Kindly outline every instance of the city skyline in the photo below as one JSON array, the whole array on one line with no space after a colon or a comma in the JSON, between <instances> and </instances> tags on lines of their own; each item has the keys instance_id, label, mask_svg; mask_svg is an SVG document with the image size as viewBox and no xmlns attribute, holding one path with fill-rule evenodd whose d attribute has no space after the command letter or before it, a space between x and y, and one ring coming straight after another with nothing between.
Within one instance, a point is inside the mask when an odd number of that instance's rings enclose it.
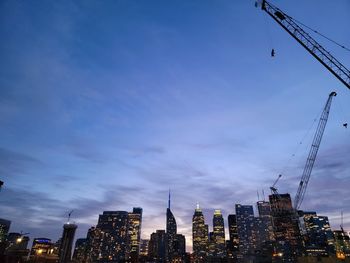
<instances>
[{"instance_id":1,"label":"city skyline","mask_svg":"<svg viewBox=\"0 0 350 263\"><path fill-rule=\"evenodd\" d=\"M233 213L235 204L256 204L258 191L265 190L266 200L271 186L279 174L283 175L277 186L280 192L295 196L315 127L310 128L332 90L337 92L302 209L328 216L333 229L339 229L340 213L344 210L344 228L350 230L350 161L350 130L342 127L342 123L350 120L350 92L260 10L254 7L254 1L223 1L219 3L203 0L173 3L158 1L146 2L65 2L61 4L46 1L36 5L18 1L3 1L0 10L1 59L0 66L0 180L5 182L0 194L0 217L12 221L11 232L30 232L32 238L44 236L56 240L59 236L69 211L74 210L72 218L78 225L76 237L84 237L89 227L97 224L97 215L103 211L126 210L138 206L143 208L143 239L157 229L165 229L168 188L172 190L172 211L176 219L177 232L186 236L186 243L191 244L191 219L197 202L202 206L206 222L210 222L215 209L221 209L225 222L225 234L228 238L227 215ZM299 1L274 3L294 17L349 46L350 1ZM350 56L327 42L321 42L347 66ZM276 50L275 58L270 57L271 48Z\"/></svg>"}]
</instances>

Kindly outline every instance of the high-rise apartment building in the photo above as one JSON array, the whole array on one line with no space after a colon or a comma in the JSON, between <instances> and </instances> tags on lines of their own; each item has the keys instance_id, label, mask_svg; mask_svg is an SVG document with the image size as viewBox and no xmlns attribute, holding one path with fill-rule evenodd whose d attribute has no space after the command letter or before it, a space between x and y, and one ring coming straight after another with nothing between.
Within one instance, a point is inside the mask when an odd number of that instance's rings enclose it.
<instances>
[{"instance_id":1,"label":"high-rise apartment building","mask_svg":"<svg viewBox=\"0 0 350 263\"><path fill-rule=\"evenodd\" d=\"M90 227L87 233L86 244L86 261L87 263L98 262L100 255L101 239L103 238L103 234L101 230L99 228L95 227Z\"/></svg>"},{"instance_id":2,"label":"high-rise apartment building","mask_svg":"<svg viewBox=\"0 0 350 263\"><path fill-rule=\"evenodd\" d=\"M69 223L64 224L60 247L59 252L59 263L66 263L71 262L71 255L73 243L74 238L76 229L77 229L77 225L73 223L67 222Z\"/></svg>"},{"instance_id":3,"label":"high-rise apartment building","mask_svg":"<svg viewBox=\"0 0 350 263\"><path fill-rule=\"evenodd\" d=\"M133 208L133 212L129 213L128 214L128 235L127 258L133 263L137 263L139 258L140 241L141 237L142 215L142 208Z\"/></svg>"},{"instance_id":4,"label":"high-rise apartment building","mask_svg":"<svg viewBox=\"0 0 350 263\"><path fill-rule=\"evenodd\" d=\"M192 220L192 230L193 250L194 262L197 263L202 263L206 262L206 259L208 251L208 225L205 224L205 221L203 213L198 204L197 205Z\"/></svg>"},{"instance_id":5,"label":"high-rise apartment building","mask_svg":"<svg viewBox=\"0 0 350 263\"><path fill-rule=\"evenodd\" d=\"M259 216L259 220L257 220L257 224L258 224L257 228L259 233L258 234L258 246L259 246L266 242L274 241L274 237L272 220L271 211L271 206L269 202L267 201L259 201L258 200L257 205Z\"/></svg>"},{"instance_id":6,"label":"high-rise apartment building","mask_svg":"<svg viewBox=\"0 0 350 263\"><path fill-rule=\"evenodd\" d=\"M306 253L311 256L327 256L331 253L334 254L334 235L330 227L328 217L324 216L318 216L316 212L303 212L302 217L304 228L305 229L304 240Z\"/></svg>"},{"instance_id":7,"label":"high-rise apartment building","mask_svg":"<svg viewBox=\"0 0 350 263\"><path fill-rule=\"evenodd\" d=\"M101 234L100 242L98 245L99 253L98 258L99 262L112 261L118 262L122 262L127 259L127 255L128 229L128 220L129 216L128 212L124 211L106 211L101 215L99 215L99 219L96 228Z\"/></svg>"}]
</instances>

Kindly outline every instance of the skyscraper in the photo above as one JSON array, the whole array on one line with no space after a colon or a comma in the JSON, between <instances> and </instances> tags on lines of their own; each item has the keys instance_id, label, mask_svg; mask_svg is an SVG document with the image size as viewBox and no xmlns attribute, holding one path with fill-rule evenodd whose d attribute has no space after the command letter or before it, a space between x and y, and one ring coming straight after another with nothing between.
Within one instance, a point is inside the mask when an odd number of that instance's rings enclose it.
<instances>
[{"instance_id":1,"label":"skyscraper","mask_svg":"<svg viewBox=\"0 0 350 263\"><path fill-rule=\"evenodd\" d=\"M257 220L258 226L257 225L258 237L258 244L260 245L268 241L273 241L274 239L273 227L272 222L271 210L271 206L269 202L267 201L259 201L258 200L257 205L259 216L259 220Z\"/></svg>"},{"instance_id":2,"label":"skyscraper","mask_svg":"<svg viewBox=\"0 0 350 263\"><path fill-rule=\"evenodd\" d=\"M166 234L165 230L156 230L156 232L151 234L151 236L148 247L149 259L152 262L161 263L165 263L166 261Z\"/></svg>"},{"instance_id":3,"label":"skyscraper","mask_svg":"<svg viewBox=\"0 0 350 263\"><path fill-rule=\"evenodd\" d=\"M71 262L71 255L72 247L76 229L77 229L77 225L69 222L65 224L64 223L63 230L59 252L59 263L66 263Z\"/></svg>"},{"instance_id":4,"label":"skyscraper","mask_svg":"<svg viewBox=\"0 0 350 263\"><path fill-rule=\"evenodd\" d=\"M171 201L170 198L170 192L169 190L168 209L167 207L166 218L166 241L167 239L166 246L166 258L167 262L171 262L172 260L176 255L175 247L177 231L177 226L175 218L170 208Z\"/></svg>"},{"instance_id":5,"label":"skyscraper","mask_svg":"<svg viewBox=\"0 0 350 263\"><path fill-rule=\"evenodd\" d=\"M127 257L132 263L134 262L138 262L140 245L141 232L142 220L142 208L133 208L133 212L128 214L128 247L127 251L128 253Z\"/></svg>"},{"instance_id":6,"label":"skyscraper","mask_svg":"<svg viewBox=\"0 0 350 263\"><path fill-rule=\"evenodd\" d=\"M239 240L239 251L240 255L245 256L245 255L254 254L255 247L254 238L255 237L254 230L254 217L253 206L249 205L245 205L237 204L235 205L237 224L237 229Z\"/></svg>"},{"instance_id":7,"label":"skyscraper","mask_svg":"<svg viewBox=\"0 0 350 263\"><path fill-rule=\"evenodd\" d=\"M232 259L236 258L239 250L239 239L237 229L237 223L236 216L235 214L231 214L229 215L228 216L228 222L229 236L229 240L227 244L228 256L228 258L232 258Z\"/></svg>"},{"instance_id":8,"label":"skyscraper","mask_svg":"<svg viewBox=\"0 0 350 263\"><path fill-rule=\"evenodd\" d=\"M214 257L219 258L224 258L226 254L225 245L225 235L224 220L222 214L220 210L216 210L214 211L213 222L213 238L215 246L215 248Z\"/></svg>"},{"instance_id":9,"label":"skyscraper","mask_svg":"<svg viewBox=\"0 0 350 263\"><path fill-rule=\"evenodd\" d=\"M86 262L98 262L100 255L100 251L101 241L103 237L103 233L100 229L95 227L90 227L87 234L86 249Z\"/></svg>"},{"instance_id":10,"label":"skyscraper","mask_svg":"<svg viewBox=\"0 0 350 263\"><path fill-rule=\"evenodd\" d=\"M202 263L206 262L206 259L208 251L208 225L205 224L204 216L198 204L197 205L197 206L194 213L192 221L192 232L193 246L194 262L197 263Z\"/></svg>"},{"instance_id":11,"label":"skyscraper","mask_svg":"<svg viewBox=\"0 0 350 263\"><path fill-rule=\"evenodd\" d=\"M277 252L282 254L283 260L296 260L297 255L300 253L301 241L301 237L299 227L298 219L292 206L291 198L289 194L274 194L269 196L271 207L271 213L273 222L274 230L274 235L276 240L277 246Z\"/></svg>"},{"instance_id":12,"label":"skyscraper","mask_svg":"<svg viewBox=\"0 0 350 263\"><path fill-rule=\"evenodd\" d=\"M99 219L96 228L100 235L100 241L94 249L98 249L99 253L98 258L99 262L111 261L120 262L124 262L127 258L126 254L127 250L128 232L128 220L129 214L125 211L104 211L102 215L99 215ZM98 233L95 234L98 236Z\"/></svg>"}]
</instances>

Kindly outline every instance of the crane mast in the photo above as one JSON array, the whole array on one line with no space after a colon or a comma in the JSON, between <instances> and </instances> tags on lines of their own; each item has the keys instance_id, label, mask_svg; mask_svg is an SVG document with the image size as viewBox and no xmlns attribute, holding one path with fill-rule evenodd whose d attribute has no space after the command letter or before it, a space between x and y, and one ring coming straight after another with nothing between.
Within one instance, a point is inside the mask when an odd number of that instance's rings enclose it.
<instances>
[{"instance_id":1,"label":"crane mast","mask_svg":"<svg viewBox=\"0 0 350 263\"><path fill-rule=\"evenodd\" d=\"M337 95L336 92L331 92L328 98L325 106L322 112L318 125L316 132L313 139L310 151L308 155L301 179L294 202L294 207L296 211L299 209L303 200L314 164L316 159L317 154L322 138L327 122L331 105L332 98Z\"/></svg>"},{"instance_id":2,"label":"crane mast","mask_svg":"<svg viewBox=\"0 0 350 263\"><path fill-rule=\"evenodd\" d=\"M350 71L340 62L334 57L325 49L313 38L299 26L295 20L291 17L286 14L281 10L275 6L265 0L263 0L261 8L267 13L298 42L313 56L325 67L337 78L350 90Z\"/></svg>"}]
</instances>

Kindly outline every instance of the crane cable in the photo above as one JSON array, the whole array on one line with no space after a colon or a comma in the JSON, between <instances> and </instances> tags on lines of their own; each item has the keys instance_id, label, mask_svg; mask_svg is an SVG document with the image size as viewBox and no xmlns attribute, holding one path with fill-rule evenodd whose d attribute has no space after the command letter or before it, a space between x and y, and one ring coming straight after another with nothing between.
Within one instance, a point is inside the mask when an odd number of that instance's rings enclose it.
<instances>
[{"instance_id":1,"label":"crane cable","mask_svg":"<svg viewBox=\"0 0 350 263\"><path fill-rule=\"evenodd\" d=\"M287 161L286 165L283 168L280 174L285 174L286 172L290 167L290 162L291 162L293 158L295 158L297 153L299 152L301 144L302 145L303 145L305 140L306 140L314 126L315 126L315 124L320 117L323 110L322 108L319 113L317 115L313 120L310 126L306 132L303 136L301 140L300 140L292 153Z\"/></svg>"},{"instance_id":2,"label":"crane cable","mask_svg":"<svg viewBox=\"0 0 350 263\"><path fill-rule=\"evenodd\" d=\"M299 24L307 28L317 34L331 42L336 45L340 47L349 52L350 52L350 48L349 48L330 38L316 30L306 25L300 21L296 20L298 19L292 18L291 16L287 16L292 19Z\"/></svg>"}]
</instances>

